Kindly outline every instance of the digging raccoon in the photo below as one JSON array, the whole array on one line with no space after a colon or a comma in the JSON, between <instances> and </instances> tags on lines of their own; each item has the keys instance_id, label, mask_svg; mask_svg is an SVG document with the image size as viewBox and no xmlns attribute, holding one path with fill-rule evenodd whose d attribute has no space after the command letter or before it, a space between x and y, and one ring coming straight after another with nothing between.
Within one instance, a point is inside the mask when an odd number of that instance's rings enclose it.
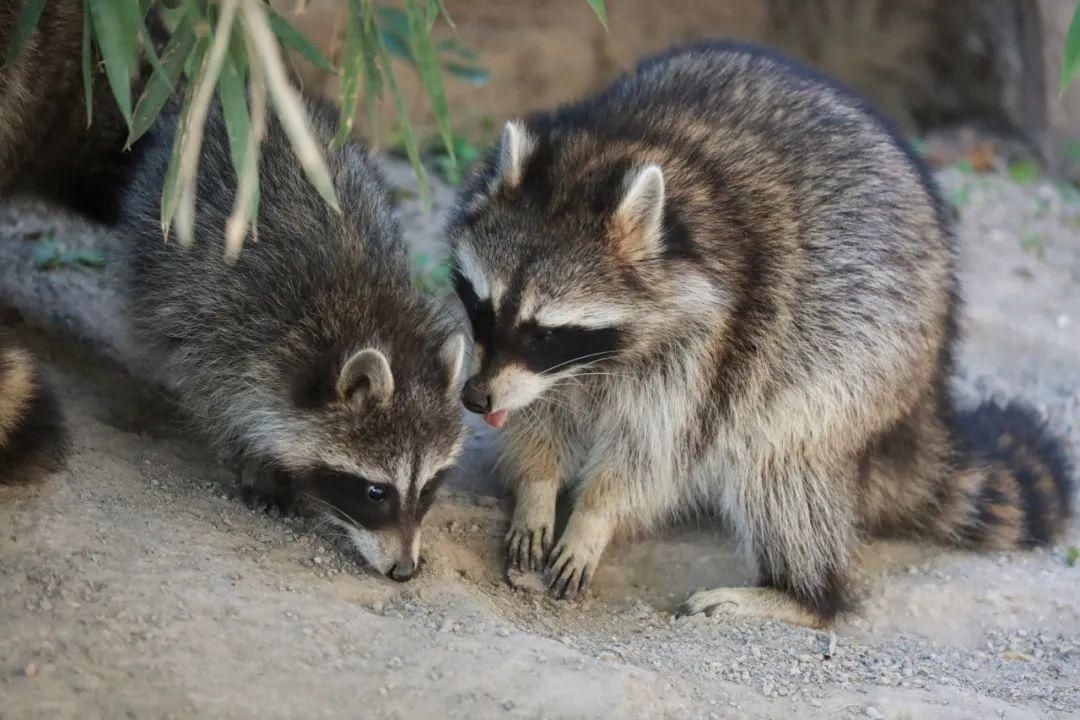
<instances>
[{"instance_id":1,"label":"digging raccoon","mask_svg":"<svg viewBox=\"0 0 1080 720\"><path fill-rule=\"evenodd\" d=\"M134 177L121 205L120 229L130 239L125 269L133 329L153 357L160 358L164 375L197 428L226 456L238 459L244 492L287 510L301 509L319 514L341 527L371 566L397 580L408 580L419 568L420 527L443 477L460 455L465 433L458 398L466 346L446 316L412 283L406 247L381 174L364 148L351 142L326 157L341 205L341 216L328 207L307 180L278 121L271 119L261 151L258 240L247 243L234 264L225 260L223 238L236 187L223 117L215 106L208 120L200 163L193 247L162 241L159 222L162 185L172 143L173 111L143 144ZM336 131L337 111L312 101L307 107L318 141L326 147Z\"/></svg>"},{"instance_id":2,"label":"digging raccoon","mask_svg":"<svg viewBox=\"0 0 1080 720\"><path fill-rule=\"evenodd\" d=\"M464 433L458 398L466 341L411 282L406 248L381 175L364 149L352 142L327 158L343 212L335 214L308 183L279 124L271 119L261 153L259 243L248 243L235 265L223 260L223 236L236 188L223 119L216 105L209 118L201 157L194 247L162 242L158 208L178 112L169 106L155 127L128 152L121 152L126 129L100 73L95 78L95 123L86 130L80 70L83 5L76 0L50 2L13 68L0 74L0 193L43 196L103 222L115 223L128 241L121 259L133 330L161 367L197 432L205 434L220 452L237 460L246 495L284 507L318 513L341 527L371 566L397 580L408 580L419 568L420 527L446 472L460 454ZM55 406L28 354L4 345L0 373L0 461L26 454L60 435ZM318 140L326 146L336 130L337 110L313 102L307 105ZM15 3L0 9L0 49L7 48L20 7ZM26 443L27 431L36 431L33 445Z\"/></svg>"},{"instance_id":3,"label":"digging raccoon","mask_svg":"<svg viewBox=\"0 0 1080 720\"><path fill-rule=\"evenodd\" d=\"M948 391L959 303L951 222L928 171L884 120L850 93L795 63L746 45L702 44L651 59L598 94L554 111L507 124L499 141L462 190L447 230L454 253L456 289L470 317L479 361L462 394L465 406L502 430L503 468L517 498L506 546L511 568L543 570L550 592L568 598L584 592L610 540L696 514L724 517L759 570L760 586L698 592L682 607L685 613L724 611L820 627L853 604L849 580L853 555L867 536L900 533L970 548L1031 547L1053 542L1069 517L1072 477L1064 449L1031 409L1017 403L958 412ZM573 510L560 538L555 536L556 499L570 493Z\"/></svg>"}]
</instances>

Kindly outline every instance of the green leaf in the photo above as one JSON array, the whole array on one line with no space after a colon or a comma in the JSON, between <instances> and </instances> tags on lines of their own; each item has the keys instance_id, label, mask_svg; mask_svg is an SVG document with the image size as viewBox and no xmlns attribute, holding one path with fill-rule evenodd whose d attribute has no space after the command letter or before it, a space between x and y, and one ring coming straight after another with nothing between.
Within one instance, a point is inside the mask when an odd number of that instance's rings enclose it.
<instances>
[{"instance_id":1,"label":"green leaf","mask_svg":"<svg viewBox=\"0 0 1080 720\"><path fill-rule=\"evenodd\" d=\"M271 7L267 6L271 28L280 41L297 51L306 59L317 67L330 73L337 74L338 70L323 53L300 32L285 18L278 13Z\"/></svg>"},{"instance_id":2,"label":"green leaf","mask_svg":"<svg viewBox=\"0 0 1080 720\"><path fill-rule=\"evenodd\" d=\"M171 95L173 88L196 44L197 40L189 17L185 15L162 52L160 66L155 69L135 107L131 123L131 128L127 141L128 147L141 137L153 124Z\"/></svg>"},{"instance_id":3,"label":"green leaf","mask_svg":"<svg viewBox=\"0 0 1080 720\"><path fill-rule=\"evenodd\" d=\"M92 124L92 116L94 93L93 65L92 58L93 51L92 42L92 20L88 1L84 3L84 9L82 47L82 71L87 119L87 128Z\"/></svg>"},{"instance_id":4,"label":"green leaf","mask_svg":"<svg viewBox=\"0 0 1080 720\"><path fill-rule=\"evenodd\" d=\"M19 14L7 53L4 62L3 69L8 68L15 60L37 25L45 5L45 0L26 0Z\"/></svg>"},{"instance_id":5,"label":"green leaf","mask_svg":"<svg viewBox=\"0 0 1080 720\"><path fill-rule=\"evenodd\" d=\"M179 190L178 178L181 162L181 153L190 122L190 112L191 102L194 92L194 85L190 85L186 93L180 117L175 131L170 159L164 182L161 207L161 222L163 237L167 239L172 221L179 203ZM210 41L205 37L198 40L195 49L188 60L197 68L202 65Z\"/></svg>"},{"instance_id":6,"label":"green leaf","mask_svg":"<svg viewBox=\"0 0 1080 720\"><path fill-rule=\"evenodd\" d=\"M1021 160L1011 164L1009 168L1009 174L1011 179L1016 183L1026 185L1035 182L1039 176L1039 168L1038 164L1030 160Z\"/></svg>"},{"instance_id":7,"label":"green leaf","mask_svg":"<svg viewBox=\"0 0 1080 720\"><path fill-rule=\"evenodd\" d=\"M1068 566L1072 567L1075 566L1080 558L1080 549L1075 546L1069 546L1066 551L1065 559Z\"/></svg>"},{"instance_id":8,"label":"green leaf","mask_svg":"<svg viewBox=\"0 0 1080 720\"><path fill-rule=\"evenodd\" d=\"M409 15L405 12L394 7L379 6L375 12L381 42L386 48L390 55L406 61L415 66L416 60L409 43L410 30ZM368 0L367 5L373 4Z\"/></svg>"},{"instance_id":9,"label":"green leaf","mask_svg":"<svg viewBox=\"0 0 1080 720\"><path fill-rule=\"evenodd\" d=\"M1075 10L1066 35L1064 47L1064 54L1061 72L1059 92L1063 96L1080 68L1080 3Z\"/></svg>"},{"instance_id":10,"label":"green leaf","mask_svg":"<svg viewBox=\"0 0 1080 720\"><path fill-rule=\"evenodd\" d=\"M341 99L338 132L331 144L331 149L336 150L343 146L351 133L360 98L361 81L364 68L365 54L363 5L362 0L350 0L346 17L345 40L343 50L341 85Z\"/></svg>"},{"instance_id":11,"label":"green leaf","mask_svg":"<svg viewBox=\"0 0 1080 720\"><path fill-rule=\"evenodd\" d=\"M406 0L406 6L409 16L412 48L417 60L421 79L430 100L437 124L452 164L457 163L450 124L448 104L442 79L441 68L429 35L422 18L422 13L417 0Z\"/></svg>"},{"instance_id":12,"label":"green leaf","mask_svg":"<svg viewBox=\"0 0 1080 720\"><path fill-rule=\"evenodd\" d=\"M429 184L426 172L421 161L418 145L409 118L408 111L402 94L396 80L387 48L382 41L383 33L375 33L380 40L378 44L380 61L385 73L385 78L400 120L402 139L408 157L416 175L421 196L422 206L426 209L430 208Z\"/></svg>"},{"instance_id":13,"label":"green leaf","mask_svg":"<svg viewBox=\"0 0 1080 720\"><path fill-rule=\"evenodd\" d=\"M234 169L238 182L244 170L251 132L251 122L246 101L245 80L231 56L226 56L218 81L217 92L221 105ZM259 192L257 186L251 200L250 214L253 219L258 217Z\"/></svg>"},{"instance_id":14,"label":"green leaf","mask_svg":"<svg viewBox=\"0 0 1080 720\"><path fill-rule=\"evenodd\" d=\"M589 6L597 16L606 31L608 30L607 14L604 0L586 0Z\"/></svg>"},{"instance_id":15,"label":"green leaf","mask_svg":"<svg viewBox=\"0 0 1080 720\"><path fill-rule=\"evenodd\" d=\"M112 0L86 0L90 6L94 32L103 61L109 83L122 114L130 126L132 114L131 79L136 61L136 40L138 32L139 9L137 3L119 2Z\"/></svg>"},{"instance_id":16,"label":"green leaf","mask_svg":"<svg viewBox=\"0 0 1080 720\"><path fill-rule=\"evenodd\" d=\"M490 79L487 70L479 66L471 65L464 65L452 62L444 63L444 68L447 73L467 82L473 85L483 85Z\"/></svg>"}]
</instances>

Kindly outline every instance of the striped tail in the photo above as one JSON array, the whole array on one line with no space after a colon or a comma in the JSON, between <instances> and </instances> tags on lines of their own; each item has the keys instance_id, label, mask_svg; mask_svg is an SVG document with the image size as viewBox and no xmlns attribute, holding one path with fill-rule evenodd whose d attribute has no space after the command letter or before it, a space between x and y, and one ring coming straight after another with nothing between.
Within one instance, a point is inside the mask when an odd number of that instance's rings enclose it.
<instances>
[{"instance_id":1,"label":"striped tail","mask_svg":"<svg viewBox=\"0 0 1080 720\"><path fill-rule=\"evenodd\" d=\"M1072 471L1063 441L1049 432L1045 424L1034 410L1018 402L1001 405L989 402L969 411L957 413L953 430L959 456L956 471L947 488L949 496L943 499L937 525L947 539L963 547L1002 549L1035 547L1053 543L1064 531L1071 513L1072 493Z\"/></svg>"}]
</instances>

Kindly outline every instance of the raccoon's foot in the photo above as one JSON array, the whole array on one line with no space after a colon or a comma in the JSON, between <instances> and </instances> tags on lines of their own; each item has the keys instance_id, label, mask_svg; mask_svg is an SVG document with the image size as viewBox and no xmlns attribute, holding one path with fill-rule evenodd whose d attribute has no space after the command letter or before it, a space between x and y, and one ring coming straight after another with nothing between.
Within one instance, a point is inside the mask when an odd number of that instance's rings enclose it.
<instances>
[{"instance_id":1,"label":"raccoon's foot","mask_svg":"<svg viewBox=\"0 0 1080 720\"><path fill-rule=\"evenodd\" d=\"M775 620L789 624L819 629L829 624L823 617L799 603L795 598L775 588L769 587L725 587L695 593L681 605L676 614L681 617L704 613L710 617L725 614L767 620Z\"/></svg>"},{"instance_id":2,"label":"raccoon's foot","mask_svg":"<svg viewBox=\"0 0 1080 720\"><path fill-rule=\"evenodd\" d=\"M294 516L299 514L299 503L290 482L285 474L252 462L242 462L237 472L241 498L245 505L252 510L270 513L275 510L283 516Z\"/></svg>"},{"instance_id":3,"label":"raccoon's foot","mask_svg":"<svg viewBox=\"0 0 1080 720\"><path fill-rule=\"evenodd\" d=\"M506 537L507 547L507 567L522 572L539 572L543 569L554 539L555 509L557 494L557 486L553 483L538 483L535 482L521 485L518 490L514 514L510 529Z\"/></svg>"},{"instance_id":4,"label":"raccoon's foot","mask_svg":"<svg viewBox=\"0 0 1080 720\"><path fill-rule=\"evenodd\" d=\"M574 600L584 595L599 563L600 558L611 537L611 527L604 518L575 511L572 515L562 536L550 556L545 571L544 580L553 596L561 599Z\"/></svg>"}]
</instances>

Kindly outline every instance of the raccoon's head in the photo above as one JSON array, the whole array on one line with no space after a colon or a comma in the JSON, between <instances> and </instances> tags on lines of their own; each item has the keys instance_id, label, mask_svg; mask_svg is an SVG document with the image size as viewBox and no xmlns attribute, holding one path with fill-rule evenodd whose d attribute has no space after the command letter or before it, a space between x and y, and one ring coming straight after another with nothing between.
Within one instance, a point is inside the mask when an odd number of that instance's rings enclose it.
<instances>
[{"instance_id":1,"label":"raccoon's head","mask_svg":"<svg viewBox=\"0 0 1080 720\"><path fill-rule=\"evenodd\" d=\"M279 463L285 463L304 502L346 533L357 550L374 569L399 581L409 580L419 569L421 525L444 478L459 457L465 435L459 401L466 341L461 334L433 338L418 328L402 327L397 342L381 347L359 347L332 351L296 376L291 394L303 431L287 433ZM395 319L407 324L408 318Z\"/></svg>"},{"instance_id":2,"label":"raccoon's head","mask_svg":"<svg viewBox=\"0 0 1080 720\"><path fill-rule=\"evenodd\" d=\"M536 132L517 120L508 123L496 148L466 186L447 230L453 248L455 288L470 318L475 341L475 368L463 391L463 404L495 427L501 426L511 412L529 405L554 386L590 375L613 374L613 369L670 327L669 320L683 309L693 312L693 305L713 290L701 277L680 275L671 259L685 232L665 204L665 173L661 166L626 147L622 153L601 149L587 138L552 138L552 130Z\"/></svg>"}]
</instances>

